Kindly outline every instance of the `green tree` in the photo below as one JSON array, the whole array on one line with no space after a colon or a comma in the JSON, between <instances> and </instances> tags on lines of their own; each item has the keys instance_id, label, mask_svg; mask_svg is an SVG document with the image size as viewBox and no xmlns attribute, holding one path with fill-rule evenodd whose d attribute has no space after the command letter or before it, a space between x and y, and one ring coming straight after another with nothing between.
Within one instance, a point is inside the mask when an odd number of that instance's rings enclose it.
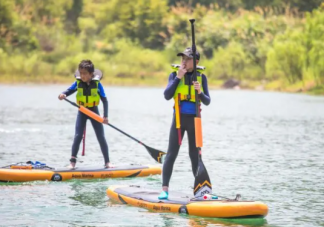
<instances>
[{"instance_id":1,"label":"green tree","mask_svg":"<svg viewBox=\"0 0 324 227\"><path fill-rule=\"evenodd\" d=\"M71 8L70 8L66 10L65 23L65 29L68 33L77 34L80 32L79 23L78 25L78 20L80 16L83 9L83 0L73 0L73 4L72 4Z\"/></svg>"},{"instance_id":2,"label":"green tree","mask_svg":"<svg viewBox=\"0 0 324 227\"><path fill-rule=\"evenodd\" d=\"M323 10L316 10L306 15L306 22L303 33L303 44L306 49L305 64L307 68L312 72L317 83L319 84L324 82L324 55L323 51L324 45L323 47L324 31L324 17Z\"/></svg>"},{"instance_id":3,"label":"green tree","mask_svg":"<svg viewBox=\"0 0 324 227\"><path fill-rule=\"evenodd\" d=\"M99 14L97 20L99 24L99 29L103 29L102 36L106 35L111 37L111 32L116 34L115 38L129 37L132 41L140 43L144 48L161 49L164 45L164 38L163 32L165 32L164 18L167 13L167 4L166 0L140 0L136 1L120 0L112 0L106 4Z\"/></svg>"},{"instance_id":4,"label":"green tree","mask_svg":"<svg viewBox=\"0 0 324 227\"><path fill-rule=\"evenodd\" d=\"M5 47L8 42L10 43L11 35L11 31L13 24L14 18L13 13L14 5L13 1L9 0L1 0L0 3L0 48L5 48Z\"/></svg>"},{"instance_id":5,"label":"green tree","mask_svg":"<svg viewBox=\"0 0 324 227\"><path fill-rule=\"evenodd\" d=\"M303 81L304 76L304 67L306 51L304 46L302 44L302 32L297 30L293 31L288 30L285 34L277 36L274 42L273 48L268 54L267 69L267 73L271 74L275 74L279 71L287 79L290 84L292 84L298 81Z\"/></svg>"},{"instance_id":6,"label":"green tree","mask_svg":"<svg viewBox=\"0 0 324 227\"><path fill-rule=\"evenodd\" d=\"M38 42L33 33L33 29L30 21L21 18L15 8L15 2L10 0L1 0L0 3L0 47L11 53L16 50L27 51L33 50L38 48Z\"/></svg>"},{"instance_id":7,"label":"green tree","mask_svg":"<svg viewBox=\"0 0 324 227\"><path fill-rule=\"evenodd\" d=\"M172 6L183 5L191 7L195 7L199 4L200 5L206 6L208 7L216 5L216 4L221 8L231 11L236 11L238 8L243 7L242 0L169 0L168 3L168 5Z\"/></svg>"},{"instance_id":8,"label":"green tree","mask_svg":"<svg viewBox=\"0 0 324 227\"><path fill-rule=\"evenodd\" d=\"M301 11L309 11L309 12L315 9L320 6L323 1L321 0L306 0L308 1L300 0L288 0L287 3L289 3L292 7L296 7L297 8Z\"/></svg>"},{"instance_id":9,"label":"green tree","mask_svg":"<svg viewBox=\"0 0 324 227\"><path fill-rule=\"evenodd\" d=\"M61 22L65 15L67 9L71 8L72 4L72 0L45 0L47 1L39 0L16 0L16 7L18 10L20 16L24 18L29 20L34 23L40 23L48 26L53 25Z\"/></svg>"}]
</instances>

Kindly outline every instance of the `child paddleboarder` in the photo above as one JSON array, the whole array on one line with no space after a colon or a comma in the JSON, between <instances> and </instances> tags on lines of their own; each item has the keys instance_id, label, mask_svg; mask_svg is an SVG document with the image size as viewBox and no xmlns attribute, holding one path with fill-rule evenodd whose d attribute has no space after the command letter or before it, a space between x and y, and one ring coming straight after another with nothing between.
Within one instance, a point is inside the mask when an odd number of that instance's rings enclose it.
<instances>
[{"instance_id":1,"label":"child paddleboarder","mask_svg":"<svg viewBox=\"0 0 324 227\"><path fill-rule=\"evenodd\" d=\"M77 92L76 96L77 104L85 107L99 115L98 106L101 99L103 106L104 112L103 116L104 122L102 123L108 124L108 101L103 87L99 79L94 77L95 68L93 63L89 60L82 60L79 65L78 69L80 76L68 89L60 94L58 98L62 100L75 92ZM78 111L76 122L74 139L72 147L72 152L70 162L70 168L75 168L77 160L77 156L85 127L86 125L86 121L90 119L100 146L102 153L104 157L104 165L107 169L113 167L109 159L108 145L105 138L103 125L95 120L89 117L82 112Z\"/></svg>"}]
</instances>

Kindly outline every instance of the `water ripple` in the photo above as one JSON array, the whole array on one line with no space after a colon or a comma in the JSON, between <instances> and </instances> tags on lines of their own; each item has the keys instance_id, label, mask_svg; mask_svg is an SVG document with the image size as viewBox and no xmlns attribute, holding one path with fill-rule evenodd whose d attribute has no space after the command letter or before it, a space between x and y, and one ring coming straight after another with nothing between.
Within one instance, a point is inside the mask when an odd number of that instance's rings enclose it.
<instances>
[{"instance_id":1,"label":"water ripple","mask_svg":"<svg viewBox=\"0 0 324 227\"><path fill-rule=\"evenodd\" d=\"M110 200L106 195L107 186L115 184L140 185L146 188L160 189L161 185L161 176L154 176L143 178L58 182L34 182L18 184L0 184L0 218L2 226L239 226L324 226L322 215L324 211L323 153L324 141L324 97L318 97L270 92L230 91L211 91L212 104L207 107L203 106L202 116L204 141L203 159L213 184L214 192L225 197L234 197L239 192L245 200L257 200L265 202L269 207L269 214L266 219L241 221L202 218L175 214L162 214L150 212L140 208L121 205ZM65 102L57 101L57 95L66 88L62 86L6 86L0 85L0 89L5 101L0 103L0 166L20 161L37 160L45 162L53 166L63 166L68 164L73 137L76 117L76 109ZM152 147L167 151L173 103L164 101L162 89L122 88L106 87L109 103L109 120L113 124ZM105 133L109 146L111 160L116 164L123 163L154 164L144 147L106 126ZM188 142L185 136L176 162L169 189L188 192L192 191L194 180L188 155ZM103 160L98 143L90 123L88 123L86 145L86 155L79 157L78 165L87 166L96 164L101 165Z\"/></svg>"}]
</instances>

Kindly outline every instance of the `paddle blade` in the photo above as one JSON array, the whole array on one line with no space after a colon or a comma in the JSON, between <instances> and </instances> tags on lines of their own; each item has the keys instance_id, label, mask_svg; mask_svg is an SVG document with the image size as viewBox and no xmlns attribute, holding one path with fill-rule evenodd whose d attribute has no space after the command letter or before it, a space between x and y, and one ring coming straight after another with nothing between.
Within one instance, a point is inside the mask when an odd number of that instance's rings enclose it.
<instances>
[{"instance_id":1,"label":"paddle blade","mask_svg":"<svg viewBox=\"0 0 324 227\"><path fill-rule=\"evenodd\" d=\"M200 148L203 147L203 142L202 131L202 127L201 118L195 117L194 121L195 125L195 135L196 143L196 147Z\"/></svg>"},{"instance_id":2,"label":"paddle blade","mask_svg":"<svg viewBox=\"0 0 324 227\"><path fill-rule=\"evenodd\" d=\"M166 155L166 153L153 148L149 147L145 145L146 150L147 149L149 153L152 157L152 158L156 160L157 162L162 164L164 159L164 155Z\"/></svg>"},{"instance_id":3,"label":"paddle blade","mask_svg":"<svg viewBox=\"0 0 324 227\"><path fill-rule=\"evenodd\" d=\"M90 110L82 106L80 106L79 109L80 111L88 116L93 119L99 122L99 123L103 123L104 119L103 121L103 118L98 115Z\"/></svg>"},{"instance_id":4,"label":"paddle blade","mask_svg":"<svg viewBox=\"0 0 324 227\"><path fill-rule=\"evenodd\" d=\"M194 196L197 198L204 196L206 194L212 194L212 185L207 171L201 159L201 156L199 155L198 167L195 178L194 187Z\"/></svg>"}]
</instances>

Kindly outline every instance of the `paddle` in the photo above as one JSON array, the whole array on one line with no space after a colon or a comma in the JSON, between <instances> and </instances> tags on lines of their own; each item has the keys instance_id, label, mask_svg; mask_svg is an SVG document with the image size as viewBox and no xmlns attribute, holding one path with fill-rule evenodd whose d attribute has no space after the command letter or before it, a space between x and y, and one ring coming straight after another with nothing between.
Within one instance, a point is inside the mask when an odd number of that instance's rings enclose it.
<instances>
[{"instance_id":1,"label":"paddle","mask_svg":"<svg viewBox=\"0 0 324 227\"><path fill-rule=\"evenodd\" d=\"M199 91L195 90L195 97L196 111L195 124L195 128L196 148L197 146L199 152L198 155L198 166L197 171L195 176L194 189L194 196L197 198L201 197L205 194L212 194L212 187L208 173L205 167L201 157L202 152L201 149L202 145L203 147L202 134L202 129L200 112L199 108L200 106L198 92ZM192 41L193 63L193 81L197 81L197 75L196 56L195 33L194 29L194 25L195 19L190 19L192 35Z\"/></svg>"},{"instance_id":2,"label":"paddle","mask_svg":"<svg viewBox=\"0 0 324 227\"><path fill-rule=\"evenodd\" d=\"M157 162L162 163L162 156L166 154L166 153L150 147L146 145L140 141L121 130L109 123L108 124L108 125L121 133L135 141L144 146L152 157L152 158L156 160ZM64 100L68 102L72 105L78 108L79 110L80 111L93 119L99 122L99 123L103 123L103 118L90 110L82 106L80 106L73 102L65 98Z\"/></svg>"}]
</instances>

